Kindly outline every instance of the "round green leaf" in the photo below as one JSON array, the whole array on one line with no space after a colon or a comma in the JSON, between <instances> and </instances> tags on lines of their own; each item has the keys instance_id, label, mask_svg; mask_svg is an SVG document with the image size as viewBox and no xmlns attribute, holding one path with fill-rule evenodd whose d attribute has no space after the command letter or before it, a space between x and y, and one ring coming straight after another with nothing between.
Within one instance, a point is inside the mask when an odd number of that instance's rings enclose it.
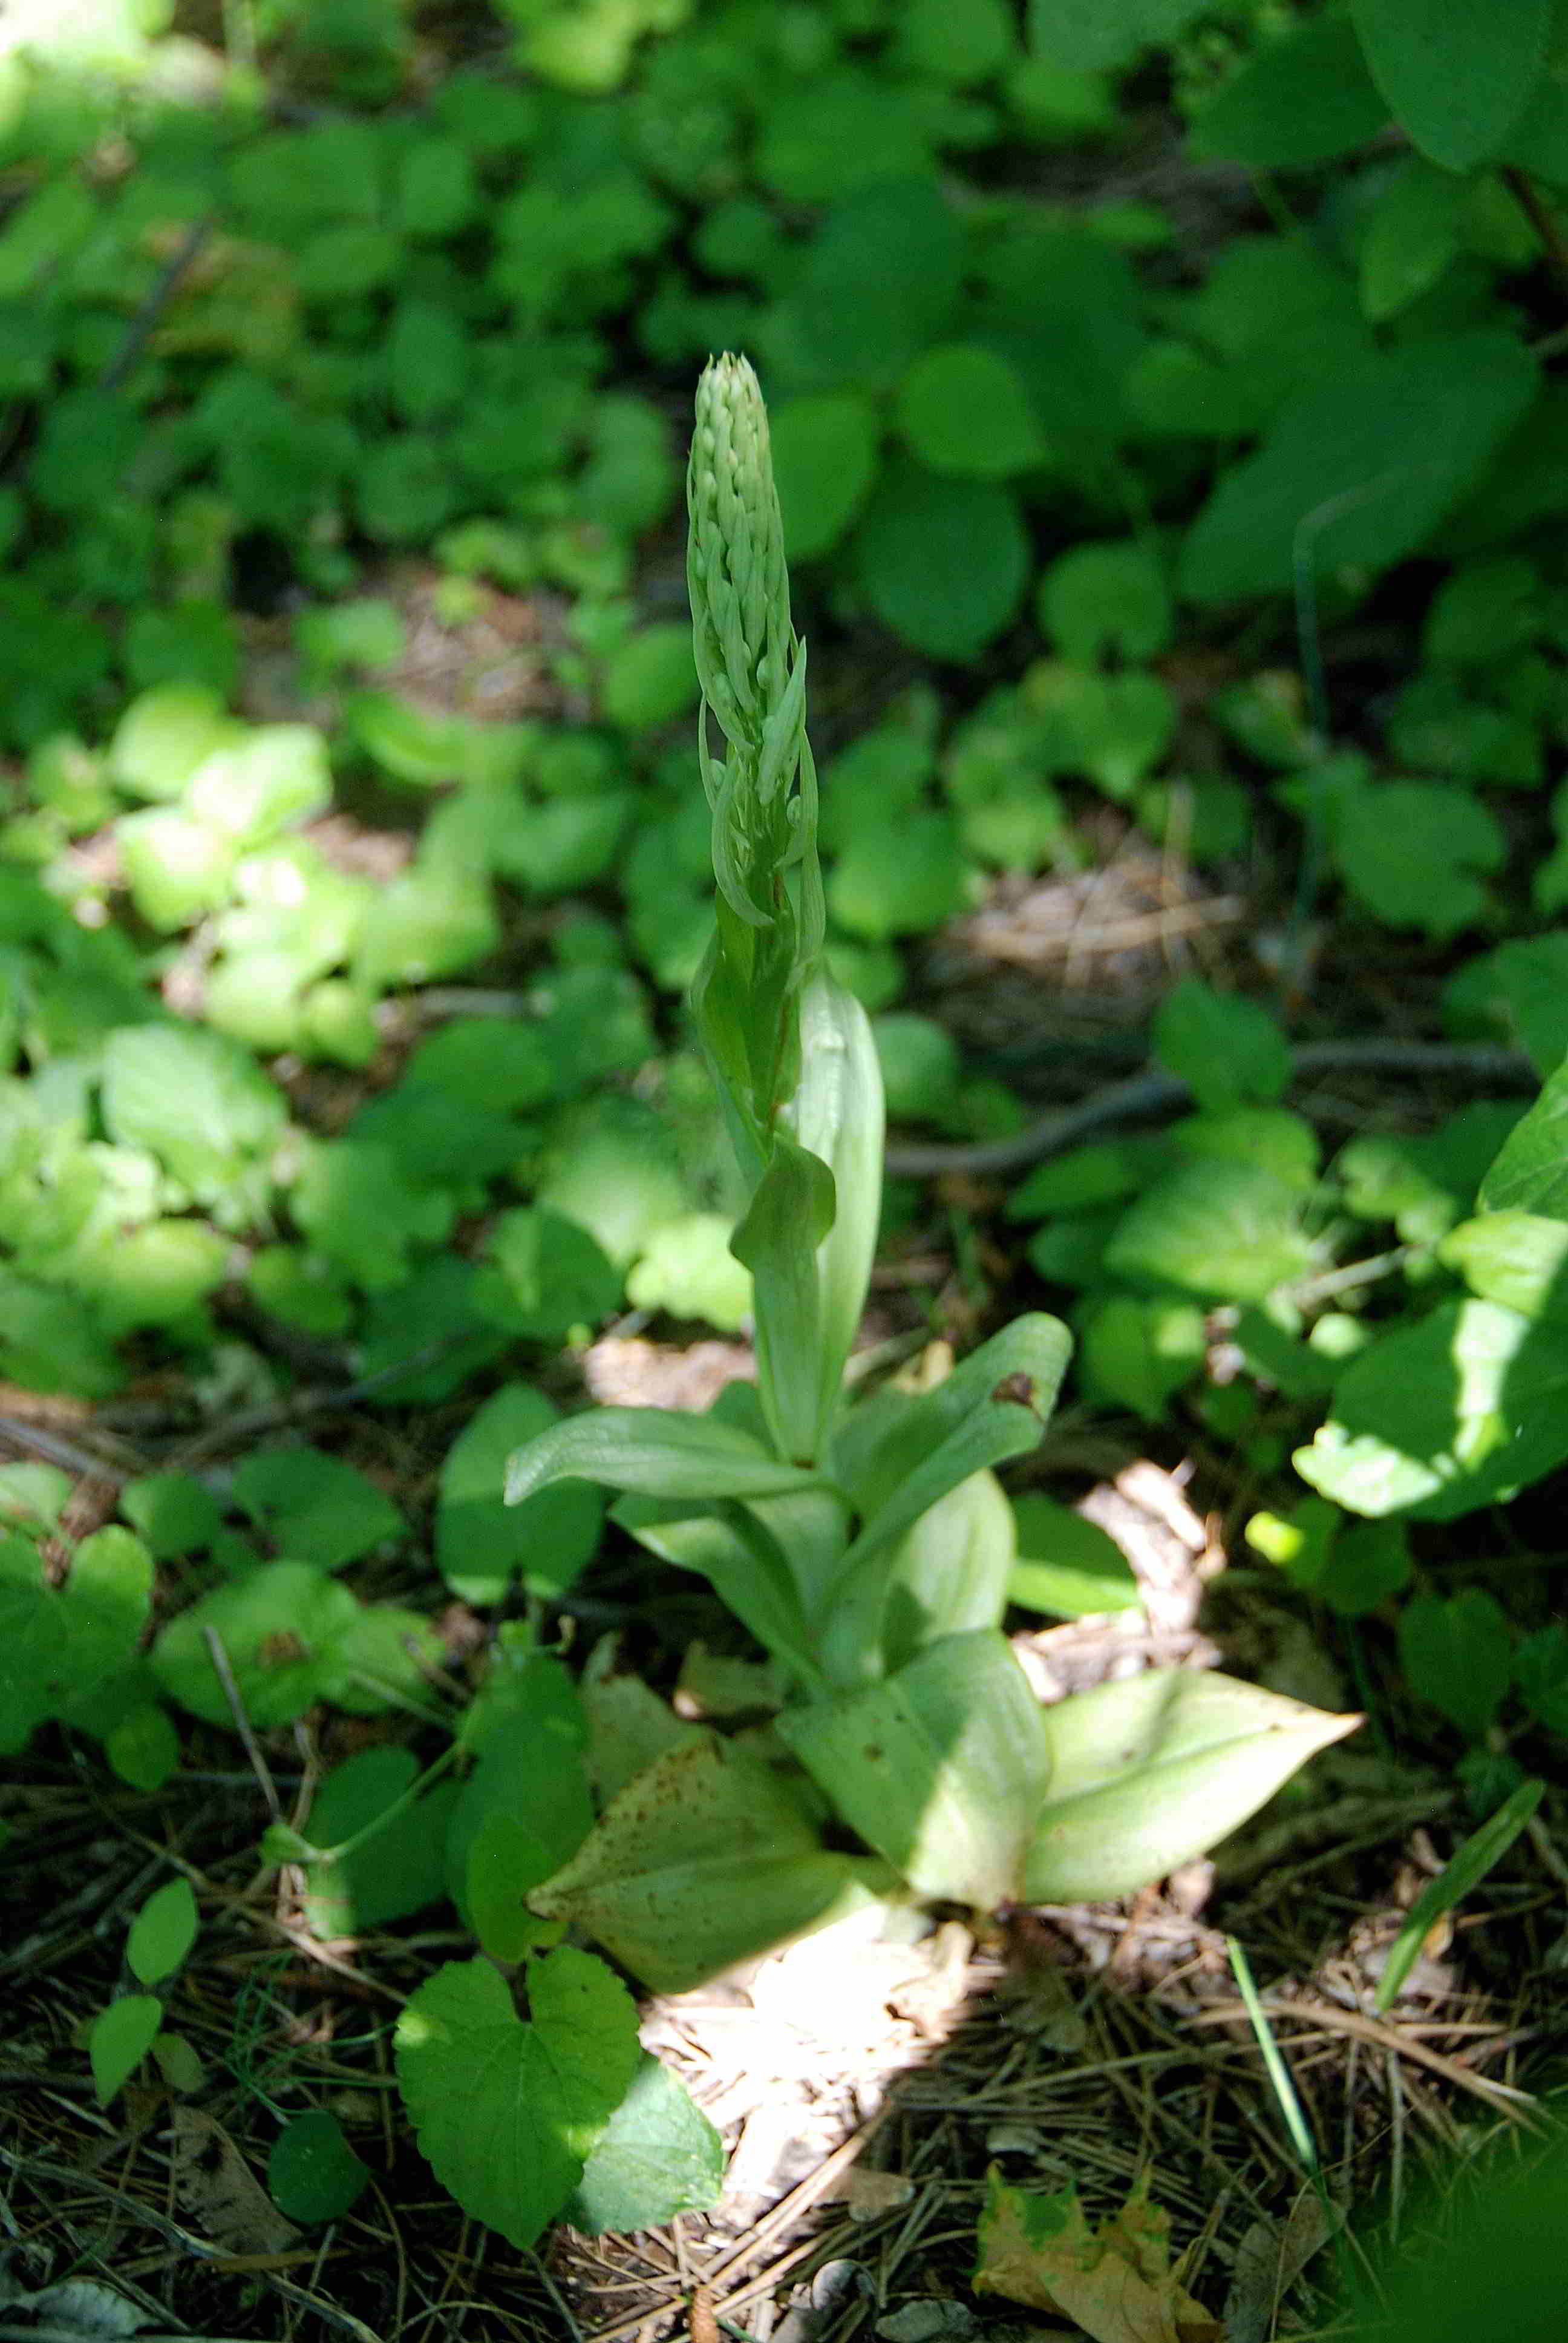
<instances>
[{"instance_id":1,"label":"round green leaf","mask_svg":"<svg viewBox=\"0 0 1568 2343\"><path fill-rule=\"evenodd\" d=\"M981 345L947 344L925 351L904 378L894 412L898 427L914 453L935 472L986 479L1002 478L1040 462L1043 448L1022 379L1006 359Z\"/></svg>"},{"instance_id":2,"label":"round green leaf","mask_svg":"<svg viewBox=\"0 0 1568 2343\"><path fill-rule=\"evenodd\" d=\"M630 636L606 663L601 693L604 715L609 721L633 732L656 728L695 708L699 692L689 624L669 620L648 626Z\"/></svg>"},{"instance_id":3,"label":"round green leaf","mask_svg":"<svg viewBox=\"0 0 1568 2343\"><path fill-rule=\"evenodd\" d=\"M464 2212L495 2228L520 2251L531 2246L581 2179L585 2163L634 2077L640 2058L636 2004L605 1964L575 1948L562 1948L530 1965L527 1975L531 2022L518 2018L508 1985L487 1961L447 1965L414 1994L397 2024L397 2080L425 2156Z\"/></svg>"},{"instance_id":4,"label":"round green leaf","mask_svg":"<svg viewBox=\"0 0 1568 2343\"><path fill-rule=\"evenodd\" d=\"M919 811L902 816L895 828L858 834L836 862L828 885L828 902L835 922L851 934L873 942L938 928L961 907L965 898L963 857L956 828L948 813Z\"/></svg>"},{"instance_id":5,"label":"round green leaf","mask_svg":"<svg viewBox=\"0 0 1568 2343\"><path fill-rule=\"evenodd\" d=\"M1452 171L1467 171L1497 150L1522 113L1545 63L1554 16L1553 0L1493 0L1483 8L1471 0L1355 0L1352 14L1372 76L1386 102L1415 144L1435 162Z\"/></svg>"},{"instance_id":6,"label":"round green leaf","mask_svg":"<svg viewBox=\"0 0 1568 2343\"><path fill-rule=\"evenodd\" d=\"M268 2159L267 2186L279 2210L293 2220L308 2223L333 2220L350 2209L370 2182L371 2173L350 2145L337 2117L325 2109L312 2109L290 2121L273 2144Z\"/></svg>"},{"instance_id":7,"label":"round green leaf","mask_svg":"<svg viewBox=\"0 0 1568 2343\"><path fill-rule=\"evenodd\" d=\"M155 1995L135 1995L119 1997L101 2012L94 2023L88 2046L96 2095L101 2105L107 2105L130 2078L152 2046L161 2027L164 2006Z\"/></svg>"},{"instance_id":8,"label":"round green leaf","mask_svg":"<svg viewBox=\"0 0 1568 2343\"><path fill-rule=\"evenodd\" d=\"M1077 545L1050 566L1040 583L1038 604L1040 625L1067 659L1088 665L1112 652L1128 662L1151 659L1169 647L1171 629L1171 599L1160 565L1143 545L1126 541Z\"/></svg>"},{"instance_id":9,"label":"round green leaf","mask_svg":"<svg viewBox=\"0 0 1568 2343\"><path fill-rule=\"evenodd\" d=\"M876 410L869 399L849 391L805 396L781 402L769 415L770 438L788 556L792 559L810 559L827 551L839 540L862 505L876 471L879 435Z\"/></svg>"},{"instance_id":10,"label":"round green leaf","mask_svg":"<svg viewBox=\"0 0 1568 2343\"><path fill-rule=\"evenodd\" d=\"M1017 614L1027 581L1030 552L1028 534L1013 495L995 482L945 478L908 460L890 468L879 483L855 538L858 581L878 617L913 648L933 658L960 661L971 659L995 639Z\"/></svg>"},{"instance_id":11,"label":"round green leaf","mask_svg":"<svg viewBox=\"0 0 1568 2343\"><path fill-rule=\"evenodd\" d=\"M629 2089L589 2157L582 2178L564 2208L564 2218L590 2235L631 2232L660 2225L682 2211L706 2208L717 2203L725 2173L722 2138L674 2076L655 2058L644 2053Z\"/></svg>"},{"instance_id":12,"label":"round green leaf","mask_svg":"<svg viewBox=\"0 0 1568 2343\"><path fill-rule=\"evenodd\" d=\"M183 1963L195 1940L198 1924L196 1903L188 1881L180 1876L167 1883L144 1903L132 1925L126 1945L126 1962L140 1983L152 1985L175 1973Z\"/></svg>"}]
</instances>

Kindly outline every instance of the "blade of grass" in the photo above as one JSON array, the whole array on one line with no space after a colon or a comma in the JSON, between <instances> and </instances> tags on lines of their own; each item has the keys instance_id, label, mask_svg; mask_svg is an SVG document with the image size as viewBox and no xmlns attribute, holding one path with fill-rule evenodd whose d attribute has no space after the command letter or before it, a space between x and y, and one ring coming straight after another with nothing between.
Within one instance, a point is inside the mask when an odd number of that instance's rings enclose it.
<instances>
[{"instance_id":1,"label":"blade of grass","mask_svg":"<svg viewBox=\"0 0 1568 2343\"><path fill-rule=\"evenodd\" d=\"M1456 1907L1489 1874L1532 1820L1544 1794L1545 1784L1532 1776L1518 1785L1503 1805L1462 1844L1442 1871L1426 1885L1411 1908L1391 1950L1377 1988L1374 2006L1380 2014L1389 2010L1415 1964L1432 1926L1447 1913Z\"/></svg>"}]
</instances>

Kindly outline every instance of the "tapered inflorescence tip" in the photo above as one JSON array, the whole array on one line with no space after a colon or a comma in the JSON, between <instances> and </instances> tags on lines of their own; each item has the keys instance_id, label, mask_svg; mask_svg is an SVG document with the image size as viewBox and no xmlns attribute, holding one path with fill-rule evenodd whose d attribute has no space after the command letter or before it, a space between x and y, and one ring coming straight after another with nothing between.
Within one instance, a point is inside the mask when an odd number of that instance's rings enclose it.
<instances>
[{"instance_id":1,"label":"tapered inflorescence tip","mask_svg":"<svg viewBox=\"0 0 1568 2343\"><path fill-rule=\"evenodd\" d=\"M774 481L765 406L755 372L748 359L727 353L708 364L699 384L689 474L689 578L698 672L706 698L728 737L759 747L768 716L781 697L789 672L790 612L781 518Z\"/></svg>"}]
</instances>

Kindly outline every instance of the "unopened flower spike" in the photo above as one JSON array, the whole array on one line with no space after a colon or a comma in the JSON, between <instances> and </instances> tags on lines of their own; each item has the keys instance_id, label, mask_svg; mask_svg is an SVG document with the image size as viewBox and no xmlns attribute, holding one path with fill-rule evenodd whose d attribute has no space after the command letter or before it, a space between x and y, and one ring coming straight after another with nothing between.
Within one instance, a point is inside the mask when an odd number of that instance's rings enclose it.
<instances>
[{"instance_id":1,"label":"unopened flower spike","mask_svg":"<svg viewBox=\"0 0 1568 2343\"><path fill-rule=\"evenodd\" d=\"M805 655L792 630L781 516L773 475L766 412L756 374L748 360L727 354L708 365L699 386L688 482L689 525L688 571L696 664L700 686L703 779L714 816L713 859L720 891L739 918L753 929L775 923L782 871L802 859L800 820L792 794L805 748ZM729 744L725 766L715 766L705 736L710 709Z\"/></svg>"}]
</instances>

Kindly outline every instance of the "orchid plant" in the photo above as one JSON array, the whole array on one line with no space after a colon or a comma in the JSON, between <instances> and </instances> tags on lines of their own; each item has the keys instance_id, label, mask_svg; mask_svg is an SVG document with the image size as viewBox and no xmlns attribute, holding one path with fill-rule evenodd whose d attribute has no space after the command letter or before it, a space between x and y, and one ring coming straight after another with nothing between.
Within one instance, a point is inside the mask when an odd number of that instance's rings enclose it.
<instances>
[{"instance_id":1,"label":"orchid plant","mask_svg":"<svg viewBox=\"0 0 1568 2343\"><path fill-rule=\"evenodd\" d=\"M664 1562L702 1575L768 1654L779 1698L771 1722L728 1738L681 1722L638 1686L638 1745L583 1847L528 1898L538 1915L578 1925L651 1986L676 1989L866 1903L913 1896L974 1907L1108 1897L1133 1890L1205 1850L1251 1814L1306 1758L1354 1725L1206 1671L1153 1671L1042 1707L1003 1629L1015 1519L994 1470L1039 1444L1070 1356L1067 1329L1045 1313L1021 1316L925 1389L849 1387L845 1375L867 1294L881 1203L885 1111L877 1053L864 1010L827 970L815 768L806 728L806 648L795 633L764 400L750 364L725 355L702 374L689 469L689 581L701 701L698 751L711 818L717 915L692 1007L748 1199L730 1243L754 1277L757 1382L729 1384L708 1413L606 1407L554 1425L511 1458L507 1495L513 1503L568 1476L620 1492L612 1518Z\"/></svg>"}]
</instances>

